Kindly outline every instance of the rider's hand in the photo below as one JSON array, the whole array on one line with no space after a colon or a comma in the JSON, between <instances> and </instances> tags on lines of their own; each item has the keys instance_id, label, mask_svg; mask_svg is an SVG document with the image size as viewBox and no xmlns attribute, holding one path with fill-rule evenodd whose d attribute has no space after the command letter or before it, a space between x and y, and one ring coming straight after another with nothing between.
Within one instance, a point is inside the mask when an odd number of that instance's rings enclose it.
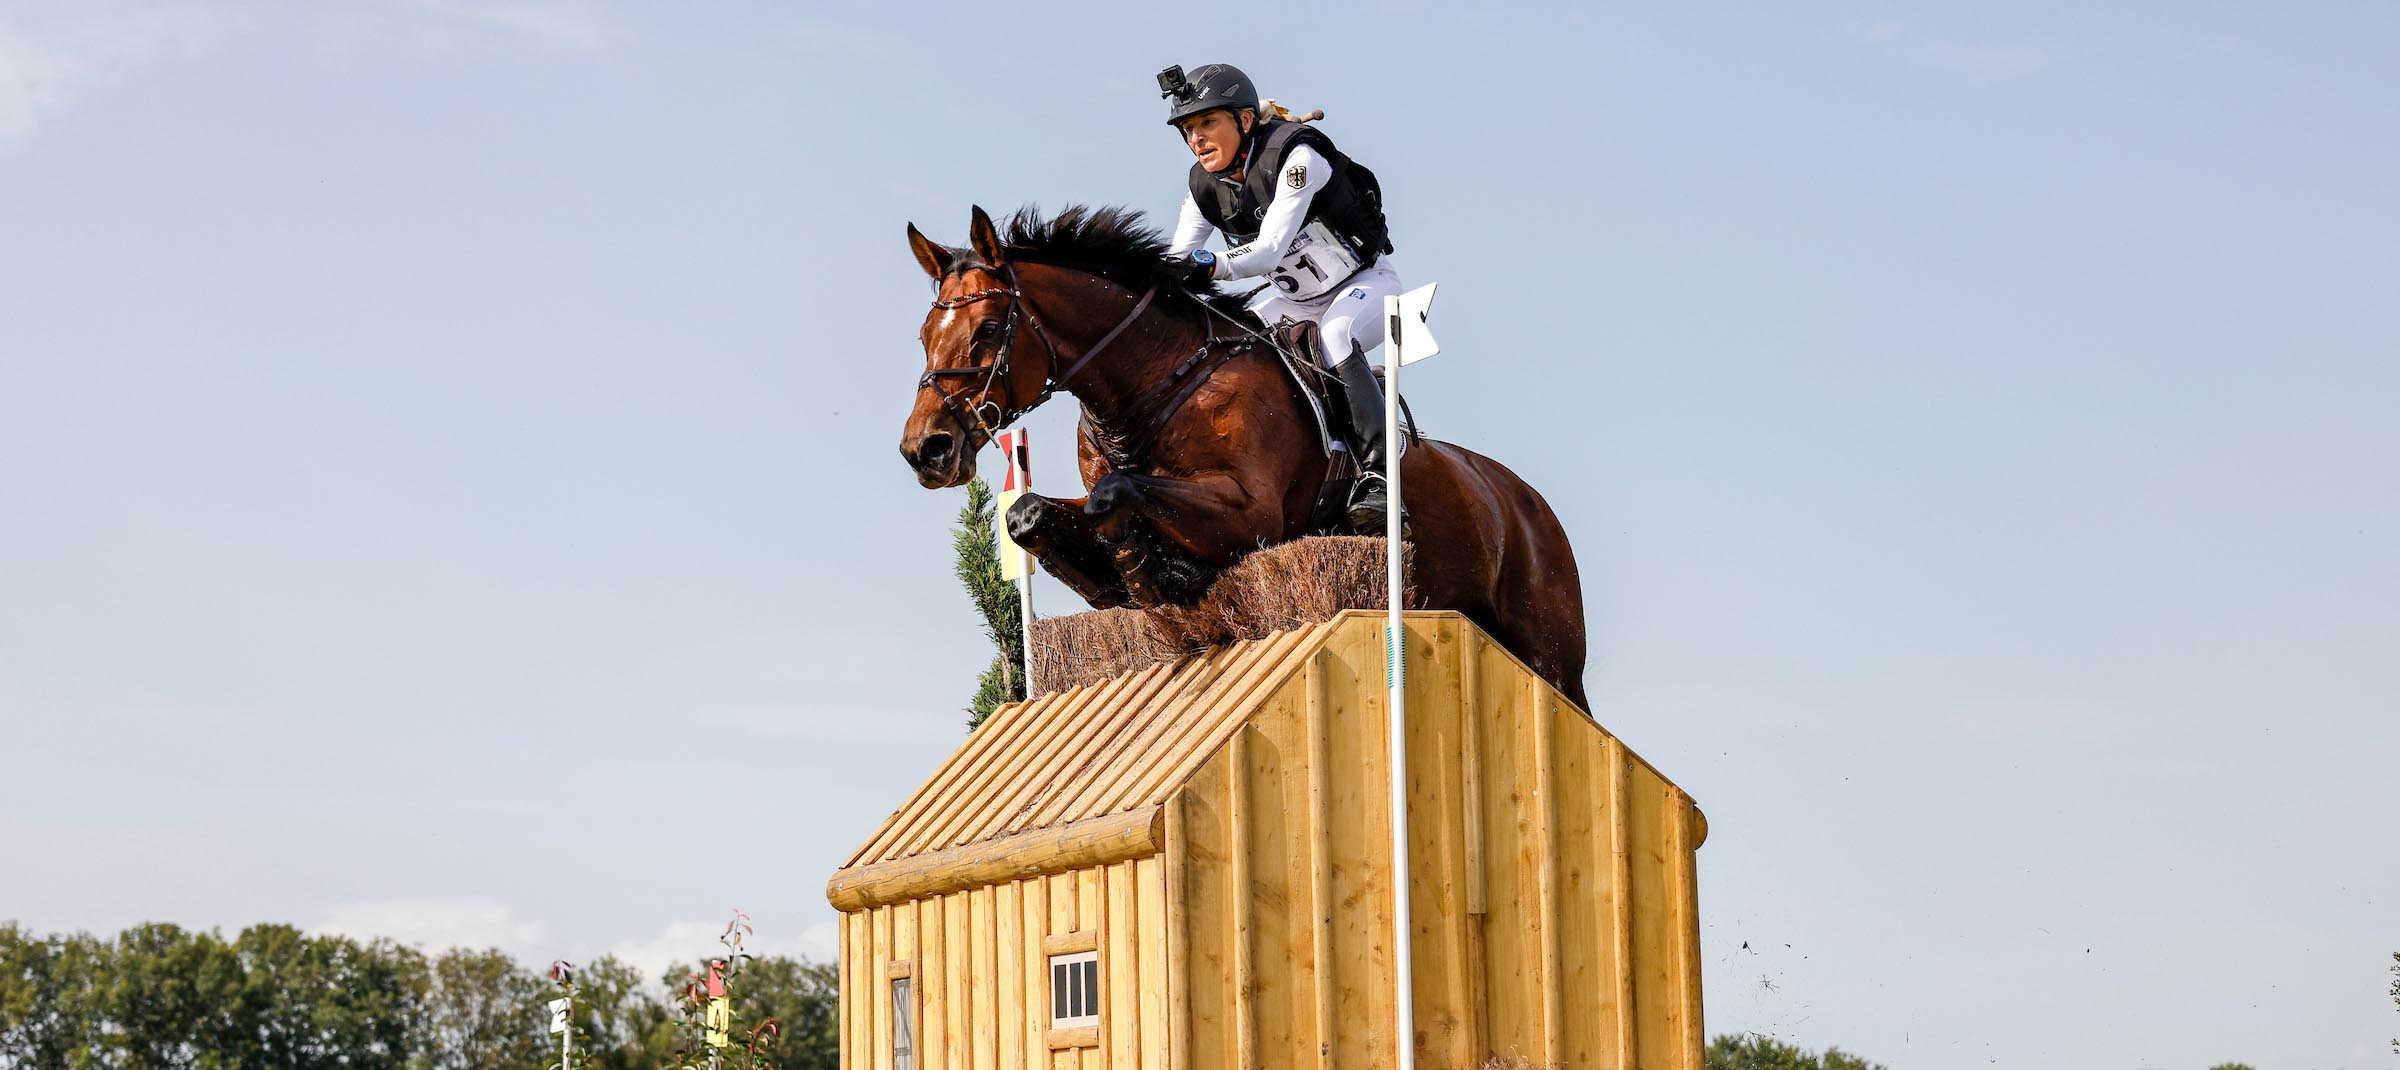
<instances>
[{"instance_id":1,"label":"rider's hand","mask_svg":"<svg viewBox=\"0 0 2400 1070\"><path fill-rule=\"evenodd\" d=\"M1217 260L1214 254L1206 250L1195 250L1183 256L1167 258L1169 267L1188 288L1205 289L1213 285Z\"/></svg>"}]
</instances>

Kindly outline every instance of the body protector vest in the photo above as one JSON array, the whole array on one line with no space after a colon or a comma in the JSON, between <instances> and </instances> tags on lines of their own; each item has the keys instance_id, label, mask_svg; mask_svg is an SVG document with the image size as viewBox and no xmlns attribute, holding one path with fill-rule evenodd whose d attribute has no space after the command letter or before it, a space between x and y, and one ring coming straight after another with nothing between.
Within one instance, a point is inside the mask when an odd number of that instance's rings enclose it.
<instances>
[{"instance_id":1,"label":"body protector vest","mask_svg":"<svg viewBox=\"0 0 2400 1070\"><path fill-rule=\"evenodd\" d=\"M1265 118L1253 133L1253 148L1240 182L1216 176L1195 162L1188 177L1189 193L1205 219L1237 246L1257 238L1286 157L1295 146L1306 145L1327 159L1333 173L1313 200L1305 222L1322 222L1357 254L1360 263L1371 263L1377 255L1393 251L1381 201L1380 185L1372 171L1340 152L1325 133L1302 123Z\"/></svg>"}]
</instances>

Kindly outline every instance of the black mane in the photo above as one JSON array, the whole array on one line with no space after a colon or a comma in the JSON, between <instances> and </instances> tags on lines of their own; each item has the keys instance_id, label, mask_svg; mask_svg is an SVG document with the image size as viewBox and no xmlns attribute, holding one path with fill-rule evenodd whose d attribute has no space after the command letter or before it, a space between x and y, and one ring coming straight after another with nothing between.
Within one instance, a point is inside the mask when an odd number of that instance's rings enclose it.
<instances>
[{"instance_id":1,"label":"black mane","mask_svg":"<svg viewBox=\"0 0 2400 1070\"><path fill-rule=\"evenodd\" d=\"M1115 206L1071 205L1047 220L1031 205L1021 208L1007 223L1003 237L1012 258L1074 269L1097 275L1137 292L1155 287L1160 296L1156 304L1199 318L1212 309L1249 327L1259 323L1237 297L1215 293L1203 294L1188 290L1168 264L1168 240L1148 226L1141 211Z\"/></svg>"}]
</instances>

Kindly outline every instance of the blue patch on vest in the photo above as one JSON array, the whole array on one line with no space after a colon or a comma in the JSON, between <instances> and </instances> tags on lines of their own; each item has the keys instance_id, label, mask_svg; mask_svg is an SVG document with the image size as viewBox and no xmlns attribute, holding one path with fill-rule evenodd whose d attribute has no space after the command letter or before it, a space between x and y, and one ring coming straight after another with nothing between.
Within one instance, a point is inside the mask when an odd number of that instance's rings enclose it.
<instances>
[{"instance_id":1,"label":"blue patch on vest","mask_svg":"<svg viewBox=\"0 0 2400 1070\"><path fill-rule=\"evenodd\" d=\"M1352 298L1362 299L1366 296L1363 287L1354 287L1346 296Z\"/></svg>"}]
</instances>

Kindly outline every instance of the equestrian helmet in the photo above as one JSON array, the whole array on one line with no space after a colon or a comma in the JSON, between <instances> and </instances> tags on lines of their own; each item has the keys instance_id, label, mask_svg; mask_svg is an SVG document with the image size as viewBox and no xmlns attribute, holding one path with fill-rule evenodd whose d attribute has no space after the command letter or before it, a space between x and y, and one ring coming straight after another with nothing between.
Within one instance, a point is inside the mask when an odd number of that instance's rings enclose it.
<instances>
[{"instance_id":1,"label":"equestrian helmet","mask_svg":"<svg viewBox=\"0 0 2400 1070\"><path fill-rule=\"evenodd\" d=\"M1161 95L1170 101L1169 124L1174 127L1187 118L1217 109L1258 109L1260 99L1254 82L1239 69L1227 64L1209 64L1197 68L1186 81L1178 68L1162 73L1160 79Z\"/></svg>"}]
</instances>

